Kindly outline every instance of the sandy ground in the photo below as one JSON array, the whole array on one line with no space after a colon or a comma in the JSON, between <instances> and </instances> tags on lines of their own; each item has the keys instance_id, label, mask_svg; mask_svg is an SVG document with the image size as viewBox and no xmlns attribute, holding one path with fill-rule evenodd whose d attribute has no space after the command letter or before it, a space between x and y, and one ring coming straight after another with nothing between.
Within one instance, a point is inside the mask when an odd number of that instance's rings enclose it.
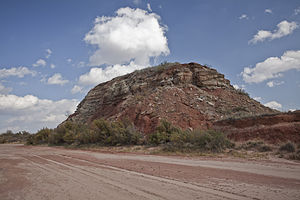
<instances>
[{"instance_id":1,"label":"sandy ground","mask_svg":"<svg viewBox=\"0 0 300 200\"><path fill-rule=\"evenodd\" d=\"M274 161L257 161L241 159L218 159L195 157L191 158L168 156L161 156L121 153L116 154L48 147L35 147L19 145L0 145L0 199L41 200L47 199L51 200L84 199L170 199L174 200L189 199L274 199L300 199L300 163L282 160Z\"/></svg>"}]
</instances>

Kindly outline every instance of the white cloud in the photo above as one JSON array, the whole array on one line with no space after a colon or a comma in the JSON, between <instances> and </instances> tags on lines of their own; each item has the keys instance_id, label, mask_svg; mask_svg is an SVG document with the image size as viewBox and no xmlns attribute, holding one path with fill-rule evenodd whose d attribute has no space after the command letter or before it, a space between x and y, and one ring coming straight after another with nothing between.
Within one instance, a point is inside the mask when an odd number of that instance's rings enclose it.
<instances>
[{"instance_id":1,"label":"white cloud","mask_svg":"<svg viewBox=\"0 0 300 200\"><path fill-rule=\"evenodd\" d=\"M265 13L273 14L271 13L273 13L271 9L265 9Z\"/></svg>"},{"instance_id":2,"label":"white cloud","mask_svg":"<svg viewBox=\"0 0 300 200\"><path fill-rule=\"evenodd\" d=\"M245 85L242 85L240 86L236 84L231 85L237 90L240 89L244 90L245 89Z\"/></svg>"},{"instance_id":3,"label":"white cloud","mask_svg":"<svg viewBox=\"0 0 300 200\"><path fill-rule=\"evenodd\" d=\"M23 67L21 66L17 68L15 67L9 69L3 68L5 69L0 69L0 78L5 78L11 76L16 76L20 78L24 77L26 75L30 75L35 76L36 74L36 72L28 69L27 67Z\"/></svg>"},{"instance_id":4,"label":"white cloud","mask_svg":"<svg viewBox=\"0 0 300 200\"><path fill-rule=\"evenodd\" d=\"M240 88L237 84L233 84L233 87L236 89L240 89Z\"/></svg>"},{"instance_id":5,"label":"white cloud","mask_svg":"<svg viewBox=\"0 0 300 200\"><path fill-rule=\"evenodd\" d=\"M133 2L135 5L139 5L141 2L141 0L133 0Z\"/></svg>"},{"instance_id":6,"label":"white cloud","mask_svg":"<svg viewBox=\"0 0 300 200\"><path fill-rule=\"evenodd\" d=\"M242 14L239 18L240 19L249 19L249 18L246 14Z\"/></svg>"},{"instance_id":7,"label":"white cloud","mask_svg":"<svg viewBox=\"0 0 300 200\"><path fill-rule=\"evenodd\" d=\"M164 34L165 34L166 28L160 24L160 17L154 13L148 13L147 11L140 9L134 9L127 7L118 9L115 17L108 17L104 16L96 18L94 26L92 30L86 34L84 39L86 43L98 46L98 48L90 58L90 66L99 66L103 64L113 65L116 64L126 64L133 61L138 65L148 66L150 58L169 54L167 39Z\"/></svg>"},{"instance_id":8,"label":"white cloud","mask_svg":"<svg viewBox=\"0 0 300 200\"><path fill-rule=\"evenodd\" d=\"M147 3L147 7L148 11L152 12L151 6L150 3Z\"/></svg>"},{"instance_id":9,"label":"white cloud","mask_svg":"<svg viewBox=\"0 0 300 200\"><path fill-rule=\"evenodd\" d=\"M0 94L7 94L11 92L12 90L12 88L9 88L5 87L0 81Z\"/></svg>"},{"instance_id":10,"label":"white cloud","mask_svg":"<svg viewBox=\"0 0 300 200\"><path fill-rule=\"evenodd\" d=\"M85 66L85 62L82 61L78 63L77 66L80 67L84 67Z\"/></svg>"},{"instance_id":11,"label":"white cloud","mask_svg":"<svg viewBox=\"0 0 300 200\"><path fill-rule=\"evenodd\" d=\"M276 78L282 76L281 72L282 73L286 71L294 69L299 70L300 70L300 50L296 51L287 51L280 57L272 57L268 58L264 61L256 64L256 66L252 68L246 67L245 67L243 72L241 73L243 77L243 80L248 83L258 83L269 79Z\"/></svg>"},{"instance_id":12,"label":"white cloud","mask_svg":"<svg viewBox=\"0 0 300 200\"><path fill-rule=\"evenodd\" d=\"M129 63L131 64L125 66L123 65L119 65L119 64L107 67L105 69L99 68L91 68L89 72L80 76L79 80L79 84L84 85L96 85L100 83L108 81L115 77L127 74L132 72L136 70L139 70L144 68L144 66L141 66L137 65L133 62Z\"/></svg>"},{"instance_id":13,"label":"white cloud","mask_svg":"<svg viewBox=\"0 0 300 200\"><path fill-rule=\"evenodd\" d=\"M294 15L296 15L300 14L300 7L296 8L294 11Z\"/></svg>"},{"instance_id":14,"label":"white cloud","mask_svg":"<svg viewBox=\"0 0 300 200\"><path fill-rule=\"evenodd\" d=\"M263 99L260 97L254 97L253 99L257 101L261 101Z\"/></svg>"},{"instance_id":15,"label":"white cloud","mask_svg":"<svg viewBox=\"0 0 300 200\"><path fill-rule=\"evenodd\" d=\"M36 131L44 127L49 127L53 128L66 119L66 113L72 113L75 111L76 107L79 102L77 100L73 100L63 99L58 101L54 101L45 99L39 99L38 97L31 95L27 95L23 97L18 96L14 95L0 95L0 131L2 132L12 127L16 127L16 131L24 130L31 131Z\"/></svg>"},{"instance_id":16,"label":"white cloud","mask_svg":"<svg viewBox=\"0 0 300 200\"><path fill-rule=\"evenodd\" d=\"M54 69L56 67L53 63L52 65L51 63L50 68Z\"/></svg>"},{"instance_id":17,"label":"white cloud","mask_svg":"<svg viewBox=\"0 0 300 200\"><path fill-rule=\"evenodd\" d=\"M28 84L25 82L19 82L19 85L24 86Z\"/></svg>"},{"instance_id":18,"label":"white cloud","mask_svg":"<svg viewBox=\"0 0 300 200\"><path fill-rule=\"evenodd\" d=\"M69 82L68 80L64 80L61 75L60 73L57 73L52 76L53 77L48 78L48 79L47 83L50 84L63 85Z\"/></svg>"},{"instance_id":19,"label":"white cloud","mask_svg":"<svg viewBox=\"0 0 300 200\"><path fill-rule=\"evenodd\" d=\"M283 81L279 82L273 81L269 81L268 83L267 81L267 86L272 87L276 86L281 85L285 82Z\"/></svg>"},{"instance_id":20,"label":"white cloud","mask_svg":"<svg viewBox=\"0 0 300 200\"><path fill-rule=\"evenodd\" d=\"M51 49L46 49L46 56L44 57L49 58L50 57L52 53Z\"/></svg>"},{"instance_id":21,"label":"white cloud","mask_svg":"<svg viewBox=\"0 0 300 200\"><path fill-rule=\"evenodd\" d=\"M34 64L32 64L33 67L46 66L46 61L42 59L37 60Z\"/></svg>"},{"instance_id":22,"label":"white cloud","mask_svg":"<svg viewBox=\"0 0 300 200\"><path fill-rule=\"evenodd\" d=\"M265 106L273 109L280 110L282 107L283 106L279 103L275 101L271 101L263 105Z\"/></svg>"},{"instance_id":23,"label":"white cloud","mask_svg":"<svg viewBox=\"0 0 300 200\"><path fill-rule=\"evenodd\" d=\"M274 81L269 81L268 83L267 81L267 86L272 87L274 86Z\"/></svg>"},{"instance_id":24,"label":"white cloud","mask_svg":"<svg viewBox=\"0 0 300 200\"><path fill-rule=\"evenodd\" d=\"M270 40L276 39L279 38L292 34L294 30L298 28L300 26L295 22L289 22L285 20L277 24L277 29L272 32L270 31L263 30L259 30L255 36L254 34L253 40L252 38L249 42L249 44L251 43L255 44L258 42L262 42L267 39Z\"/></svg>"},{"instance_id":25,"label":"white cloud","mask_svg":"<svg viewBox=\"0 0 300 200\"><path fill-rule=\"evenodd\" d=\"M74 86L71 90L71 92L72 94L81 93L83 92L83 88L81 86L75 85Z\"/></svg>"},{"instance_id":26,"label":"white cloud","mask_svg":"<svg viewBox=\"0 0 300 200\"><path fill-rule=\"evenodd\" d=\"M71 63L72 61L71 57L70 59L69 57L67 60L68 63Z\"/></svg>"}]
</instances>

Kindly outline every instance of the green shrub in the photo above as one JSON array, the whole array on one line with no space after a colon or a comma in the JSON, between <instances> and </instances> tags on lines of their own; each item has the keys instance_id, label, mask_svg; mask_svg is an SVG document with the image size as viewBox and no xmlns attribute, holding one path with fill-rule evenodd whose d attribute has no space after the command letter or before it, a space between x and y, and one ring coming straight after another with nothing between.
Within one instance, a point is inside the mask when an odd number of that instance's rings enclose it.
<instances>
[{"instance_id":1,"label":"green shrub","mask_svg":"<svg viewBox=\"0 0 300 200\"><path fill-rule=\"evenodd\" d=\"M287 143L283 145L279 148L280 151L293 152L295 152L296 149L295 148L294 144L293 144L290 142Z\"/></svg>"},{"instance_id":2,"label":"green shrub","mask_svg":"<svg viewBox=\"0 0 300 200\"><path fill-rule=\"evenodd\" d=\"M237 93L243 95L245 95L249 97L249 94L243 89L240 88L236 89Z\"/></svg>"},{"instance_id":3,"label":"green shrub","mask_svg":"<svg viewBox=\"0 0 300 200\"><path fill-rule=\"evenodd\" d=\"M188 151L195 150L216 152L220 152L227 148L234 146L226 137L224 134L212 130L202 131L198 130L190 131L184 131L180 129L175 127L170 123L164 120L160 124L156 129L154 133L149 135L148 139L148 143L156 145L164 144L164 151Z\"/></svg>"},{"instance_id":4,"label":"green shrub","mask_svg":"<svg viewBox=\"0 0 300 200\"><path fill-rule=\"evenodd\" d=\"M97 143L105 145L113 145L111 146L120 145L132 145L140 143L141 137L141 133L136 130L133 124L126 120L122 121L109 122L103 119L100 119L93 121L91 129L92 131L90 135L93 137L90 137L92 143Z\"/></svg>"},{"instance_id":5,"label":"green shrub","mask_svg":"<svg viewBox=\"0 0 300 200\"><path fill-rule=\"evenodd\" d=\"M49 136L53 130L52 129L44 128L40 130L35 134L31 135L30 135L27 140L27 144L34 144L32 145L40 144L44 144L48 143Z\"/></svg>"},{"instance_id":6,"label":"green shrub","mask_svg":"<svg viewBox=\"0 0 300 200\"><path fill-rule=\"evenodd\" d=\"M272 148L270 146L266 145L263 145L259 147L258 150L260 152L265 152L272 151Z\"/></svg>"},{"instance_id":7,"label":"green shrub","mask_svg":"<svg viewBox=\"0 0 300 200\"><path fill-rule=\"evenodd\" d=\"M297 153L293 153L287 157L290 159L293 160L300 160L300 154L298 151Z\"/></svg>"},{"instance_id":8,"label":"green shrub","mask_svg":"<svg viewBox=\"0 0 300 200\"><path fill-rule=\"evenodd\" d=\"M232 147L233 144L229 141L223 133L212 130L203 131L197 130L189 132L188 132L186 138L187 136L188 141L186 141L194 146L192 147L203 151L220 152L227 148Z\"/></svg>"},{"instance_id":9,"label":"green shrub","mask_svg":"<svg viewBox=\"0 0 300 200\"><path fill-rule=\"evenodd\" d=\"M0 143L25 143L30 134L29 132L24 131L20 131L16 133L14 133L10 130L8 130L4 133L1 133L0 136Z\"/></svg>"},{"instance_id":10,"label":"green shrub","mask_svg":"<svg viewBox=\"0 0 300 200\"><path fill-rule=\"evenodd\" d=\"M172 135L177 134L181 134L182 132L182 130L172 125L171 123L166 121L167 120L162 120L160 123L159 127L158 125L155 132L149 135L148 139L148 143L157 145L160 144L164 144L170 142Z\"/></svg>"}]
</instances>

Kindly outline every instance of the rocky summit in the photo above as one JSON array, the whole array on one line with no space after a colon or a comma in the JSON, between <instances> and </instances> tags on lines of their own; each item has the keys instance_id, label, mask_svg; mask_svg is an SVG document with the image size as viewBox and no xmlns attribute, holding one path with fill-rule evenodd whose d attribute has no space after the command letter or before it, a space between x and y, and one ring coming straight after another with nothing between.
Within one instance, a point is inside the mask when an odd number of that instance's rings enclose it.
<instances>
[{"instance_id":1,"label":"rocky summit","mask_svg":"<svg viewBox=\"0 0 300 200\"><path fill-rule=\"evenodd\" d=\"M154 131L160 120L164 119L179 127L186 129L207 129L212 127L215 122L221 120L255 116L265 114L271 114L278 113L278 111L268 108L251 98L244 91L235 89L225 77L212 68L195 63L182 64L176 63L166 63L158 66L136 71L132 73L112 79L112 80L98 85L90 90L78 107L74 114L70 115L67 120L72 122L88 124L96 119L103 118L109 120L120 120L124 119L129 120L142 132L146 134Z\"/></svg>"}]
</instances>

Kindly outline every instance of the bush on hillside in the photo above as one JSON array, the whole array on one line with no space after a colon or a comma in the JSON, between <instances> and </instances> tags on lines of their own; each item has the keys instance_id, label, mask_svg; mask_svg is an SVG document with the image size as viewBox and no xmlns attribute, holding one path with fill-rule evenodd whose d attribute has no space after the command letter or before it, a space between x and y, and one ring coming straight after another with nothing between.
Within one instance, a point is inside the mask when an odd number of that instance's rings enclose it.
<instances>
[{"instance_id":1,"label":"bush on hillside","mask_svg":"<svg viewBox=\"0 0 300 200\"><path fill-rule=\"evenodd\" d=\"M27 144L37 145L38 144L44 144L48 143L48 139L50 134L51 134L53 130L52 129L44 128L40 130L35 134L31 135L30 135L28 139L27 140Z\"/></svg>"},{"instance_id":2,"label":"bush on hillside","mask_svg":"<svg viewBox=\"0 0 300 200\"><path fill-rule=\"evenodd\" d=\"M169 151L170 150L172 151L177 150L181 151L186 150L196 150L203 151L220 152L227 148L232 147L233 143L228 140L225 135L219 132L211 130L203 131L198 130L190 131L184 131L180 129L175 127L167 121L162 121L160 125L159 125L154 133L149 135L148 139L148 143L156 145L161 144L167 144L165 150Z\"/></svg>"},{"instance_id":3,"label":"bush on hillside","mask_svg":"<svg viewBox=\"0 0 300 200\"><path fill-rule=\"evenodd\" d=\"M16 133L14 133L10 130L8 130L4 133L1 133L0 136L0 144L9 143L22 143L26 142L27 139L30 135L30 133L26 131L20 131Z\"/></svg>"},{"instance_id":4,"label":"bush on hillside","mask_svg":"<svg viewBox=\"0 0 300 200\"><path fill-rule=\"evenodd\" d=\"M287 143L283 145L279 148L280 151L293 152L295 152L296 149L295 148L294 144L293 144L290 142Z\"/></svg>"},{"instance_id":5,"label":"bush on hillside","mask_svg":"<svg viewBox=\"0 0 300 200\"><path fill-rule=\"evenodd\" d=\"M27 144L43 144L47 143L51 145L74 144L90 144L109 145L113 146L118 145L122 145L139 144L141 140L141 135L135 128L131 123L119 121L114 122L110 122L103 119L93 121L91 127L82 124L78 124L70 122L67 122L61 125L54 129L50 129L46 128L39 130L37 133L30 136L27 141Z\"/></svg>"},{"instance_id":6,"label":"bush on hillside","mask_svg":"<svg viewBox=\"0 0 300 200\"><path fill-rule=\"evenodd\" d=\"M148 143L157 145L160 144L164 144L170 142L171 137L176 134L180 134L182 133L181 129L177 128L174 126L169 122L165 120L162 120L154 133L149 135L148 139Z\"/></svg>"}]
</instances>

